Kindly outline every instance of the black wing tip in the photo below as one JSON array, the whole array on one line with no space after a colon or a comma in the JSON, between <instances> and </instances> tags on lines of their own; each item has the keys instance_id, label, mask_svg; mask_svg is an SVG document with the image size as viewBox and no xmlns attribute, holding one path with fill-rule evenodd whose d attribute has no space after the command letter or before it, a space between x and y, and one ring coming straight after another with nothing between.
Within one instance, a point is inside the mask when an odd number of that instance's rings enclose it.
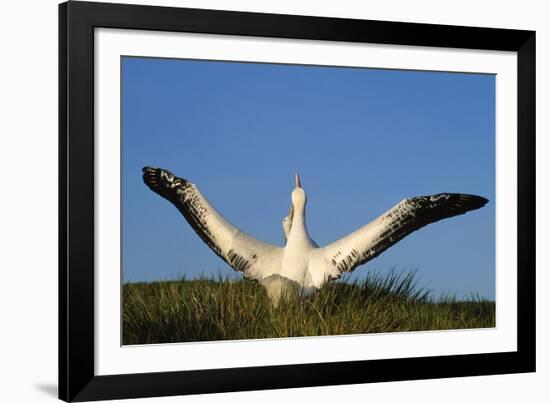
<instances>
[{"instance_id":1,"label":"black wing tip","mask_svg":"<svg viewBox=\"0 0 550 403\"><path fill-rule=\"evenodd\" d=\"M441 193L428 196L419 196L421 197L410 199L414 202L416 199L422 205L428 209L426 210L434 212L437 210L445 211L448 217L466 213L466 212L479 209L485 206L489 201L489 200L481 196L471 194L453 193Z\"/></svg>"},{"instance_id":2,"label":"black wing tip","mask_svg":"<svg viewBox=\"0 0 550 403\"><path fill-rule=\"evenodd\" d=\"M154 190L158 189L160 185L160 175L161 169L147 166L146 166L142 168L143 178L144 183L151 189Z\"/></svg>"},{"instance_id":3,"label":"black wing tip","mask_svg":"<svg viewBox=\"0 0 550 403\"><path fill-rule=\"evenodd\" d=\"M464 206L468 210L473 210L481 208L485 206L489 201L489 200L481 196L469 194L459 194L459 203Z\"/></svg>"},{"instance_id":4,"label":"black wing tip","mask_svg":"<svg viewBox=\"0 0 550 403\"><path fill-rule=\"evenodd\" d=\"M142 168L144 182L151 190L160 195L171 200L174 196L176 190L186 185L188 181L182 178L177 177L169 171L165 169L146 166Z\"/></svg>"}]
</instances>

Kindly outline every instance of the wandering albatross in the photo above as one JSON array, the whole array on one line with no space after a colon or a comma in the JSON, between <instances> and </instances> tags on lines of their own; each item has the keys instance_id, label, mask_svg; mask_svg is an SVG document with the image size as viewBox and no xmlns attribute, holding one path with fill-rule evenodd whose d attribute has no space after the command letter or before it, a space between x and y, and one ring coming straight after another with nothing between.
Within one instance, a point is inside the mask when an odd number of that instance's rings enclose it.
<instances>
[{"instance_id":1,"label":"wandering albatross","mask_svg":"<svg viewBox=\"0 0 550 403\"><path fill-rule=\"evenodd\" d=\"M286 239L286 245L281 247L258 240L240 230L225 219L200 192L196 185L185 179L176 176L166 169L143 167L143 180L150 189L174 204L197 234L213 252L247 279L259 281L265 288L275 306L284 291L295 289L303 296L311 295L328 282L338 279L343 273L348 272L376 257L384 251L411 233L431 223L481 208L489 201L477 195L446 193L408 198L403 200L370 223L343 238L321 248L309 236L306 225L305 210L307 199L305 191L301 186L298 174L296 174L296 186L291 195L291 207L288 215L283 220L283 229Z\"/></svg>"}]
</instances>

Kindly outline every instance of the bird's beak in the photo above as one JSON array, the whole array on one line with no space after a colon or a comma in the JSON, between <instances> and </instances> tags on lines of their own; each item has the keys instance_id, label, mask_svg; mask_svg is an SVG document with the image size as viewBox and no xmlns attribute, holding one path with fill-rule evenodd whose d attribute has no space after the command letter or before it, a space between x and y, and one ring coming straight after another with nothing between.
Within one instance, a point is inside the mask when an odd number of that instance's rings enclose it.
<instances>
[{"instance_id":1,"label":"bird's beak","mask_svg":"<svg viewBox=\"0 0 550 403\"><path fill-rule=\"evenodd\" d=\"M300 179L298 173L295 174L296 188L300 188L301 186Z\"/></svg>"}]
</instances>

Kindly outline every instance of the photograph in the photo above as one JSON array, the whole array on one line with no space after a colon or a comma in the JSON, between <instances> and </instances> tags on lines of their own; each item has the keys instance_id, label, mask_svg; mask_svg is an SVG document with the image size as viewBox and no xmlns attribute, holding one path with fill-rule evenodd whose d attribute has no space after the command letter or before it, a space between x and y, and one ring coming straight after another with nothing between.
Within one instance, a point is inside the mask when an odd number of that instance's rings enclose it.
<instances>
[{"instance_id":1,"label":"photograph","mask_svg":"<svg viewBox=\"0 0 550 403\"><path fill-rule=\"evenodd\" d=\"M40 350L57 352L58 397L65 401L166 397L237 392L262 394L269 390L336 391L329 400L342 399L341 391L352 384L386 398L388 385L426 385L418 380L437 380L432 396L443 396L456 381L475 376L477 388L455 396L461 402L474 396L522 394L526 388L507 389L496 385L518 373L538 372L538 300L542 295L536 273L536 146L538 81L536 52L541 21L511 24L493 9L433 20L430 6L411 17L373 12L372 6L357 15L317 9L219 9L69 1L58 5L57 80L58 103L39 103L57 110L58 145L58 186L37 182L58 191L57 351L41 341ZM532 391L541 378L525 374L525 386ZM427 395L402 389L401 397ZM29 152L43 153L44 148L26 146ZM32 121L40 127L44 117Z\"/></svg>"},{"instance_id":2,"label":"photograph","mask_svg":"<svg viewBox=\"0 0 550 403\"><path fill-rule=\"evenodd\" d=\"M496 206L495 99L495 74L384 69L376 68L121 56L121 229L122 345L132 345L399 332L494 328L496 304L495 217Z\"/></svg>"}]
</instances>

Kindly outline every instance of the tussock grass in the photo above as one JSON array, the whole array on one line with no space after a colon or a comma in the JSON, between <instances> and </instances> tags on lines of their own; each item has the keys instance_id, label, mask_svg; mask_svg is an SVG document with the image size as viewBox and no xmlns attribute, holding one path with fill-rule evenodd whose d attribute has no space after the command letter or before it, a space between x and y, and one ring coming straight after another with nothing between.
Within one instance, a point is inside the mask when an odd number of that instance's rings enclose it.
<instances>
[{"instance_id":1,"label":"tussock grass","mask_svg":"<svg viewBox=\"0 0 550 403\"><path fill-rule=\"evenodd\" d=\"M338 282L327 285L311 299L303 299L291 294L281 301L276 308L272 306L263 287L256 283L244 280L214 279L182 280L147 283L129 283L123 285L123 344L141 344L219 340L251 339L311 336L395 332L429 330L488 328L495 326L495 303L475 296L467 300L459 300L455 297L433 298L429 290L418 286L413 272L401 273L392 271L387 275L371 274L362 282Z\"/></svg>"}]
</instances>

